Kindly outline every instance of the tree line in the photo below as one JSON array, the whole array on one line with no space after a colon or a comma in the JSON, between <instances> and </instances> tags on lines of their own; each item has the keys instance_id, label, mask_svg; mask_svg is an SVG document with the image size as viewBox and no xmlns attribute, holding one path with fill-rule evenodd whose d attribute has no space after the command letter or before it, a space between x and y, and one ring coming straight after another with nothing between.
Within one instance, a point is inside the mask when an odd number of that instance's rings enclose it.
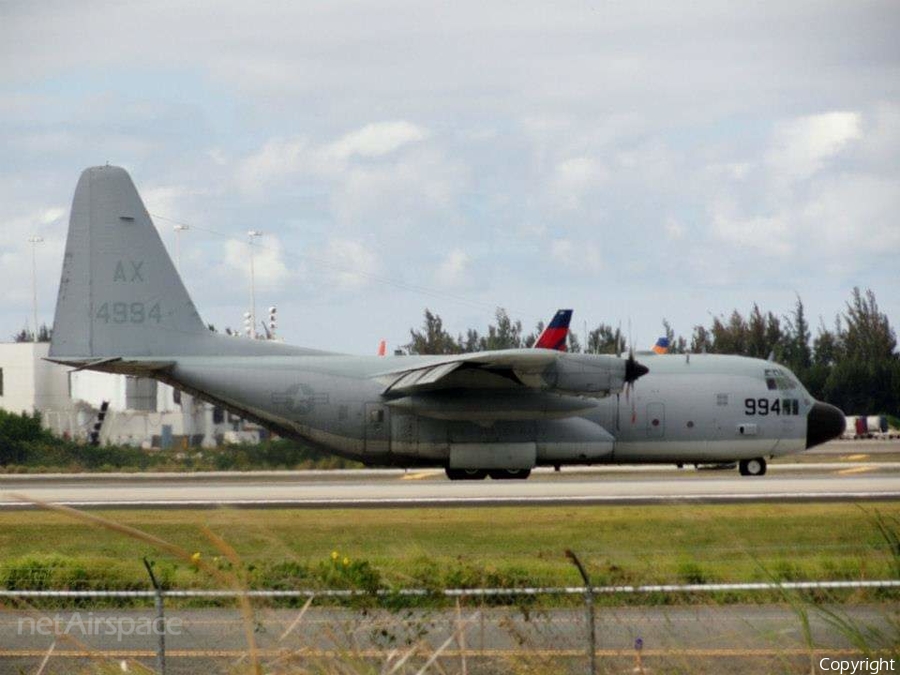
<instances>
[{"instance_id":1,"label":"tree line","mask_svg":"<svg viewBox=\"0 0 900 675\"><path fill-rule=\"evenodd\" d=\"M765 312L755 303L746 317L736 309L728 316L713 317L711 325L695 325L689 339L676 334L667 320L662 319L662 329L670 344L670 353L703 353L734 354L772 360L787 366L797 375L815 398L833 403L849 414L888 414L900 417L900 356L897 352L896 335L886 315L880 311L873 290L861 291L857 286L829 329L821 320L814 337L800 296L789 316ZM539 321L534 330L526 333L521 321L513 321L504 309L497 308L494 321L483 334L472 328L454 337L445 329L440 315L426 308L421 329L410 329L411 340L403 349L410 354L451 354L513 348L531 348L545 327ZM628 349L621 329L601 323L588 332L584 346L574 333L569 333L568 350L577 353L623 353Z\"/></svg>"}]
</instances>

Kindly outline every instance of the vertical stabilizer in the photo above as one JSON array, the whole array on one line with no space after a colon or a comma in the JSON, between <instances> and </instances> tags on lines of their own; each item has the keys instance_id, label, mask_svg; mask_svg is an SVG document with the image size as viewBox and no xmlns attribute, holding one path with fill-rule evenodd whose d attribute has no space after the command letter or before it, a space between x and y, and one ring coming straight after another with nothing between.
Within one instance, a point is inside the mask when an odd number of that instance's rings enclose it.
<instances>
[{"instance_id":1,"label":"vertical stabilizer","mask_svg":"<svg viewBox=\"0 0 900 675\"><path fill-rule=\"evenodd\" d=\"M120 167L104 166L86 169L80 177L73 200L61 280L55 315L50 356L57 358L97 358L127 356L158 356L195 353L208 343L210 336L186 290L128 173Z\"/></svg>"},{"instance_id":2,"label":"vertical stabilizer","mask_svg":"<svg viewBox=\"0 0 900 675\"><path fill-rule=\"evenodd\" d=\"M536 348L541 348L550 349L563 352L567 351L567 340L571 318L573 313L572 309L562 309L557 311L550 323L544 330L539 337L534 346Z\"/></svg>"}]
</instances>

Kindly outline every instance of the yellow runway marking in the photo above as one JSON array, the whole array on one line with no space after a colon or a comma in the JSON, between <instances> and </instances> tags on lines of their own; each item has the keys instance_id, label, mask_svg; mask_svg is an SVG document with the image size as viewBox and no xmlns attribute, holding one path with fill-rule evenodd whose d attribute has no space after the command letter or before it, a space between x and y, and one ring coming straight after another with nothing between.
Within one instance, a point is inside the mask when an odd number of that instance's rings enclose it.
<instances>
[{"instance_id":1,"label":"yellow runway marking","mask_svg":"<svg viewBox=\"0 0 900 675\"><path fill-rule=\"evenodd\" d=\"M419 480L432 477L438 474L438 472L432 471L422 471L424 472L410 473L404 474L401 478L401 480Z\"/></svg>"},{"instance_id":2,"label":"yellow runway marking","mask_svg":"<svg viewBox=\"0 0 900 675\"><path fill-rule=\"evenodd\" d=\"M863 467L857 467L841 470L840 469L837 473L841 475L855 474L864 472L871 471L871 467L861 466Z\"/></svg>"},{"instance_id":3,"label":"yellow runway marking","mask_svg":"<svg viewBox=\"0 0 900 675\"><path fill-rule=\"evenodd\" d=\"M849 461L857 461L868 458L870 456L867 454L855 454L847 457L845 458Z\"/></svg>"}]
</instances>

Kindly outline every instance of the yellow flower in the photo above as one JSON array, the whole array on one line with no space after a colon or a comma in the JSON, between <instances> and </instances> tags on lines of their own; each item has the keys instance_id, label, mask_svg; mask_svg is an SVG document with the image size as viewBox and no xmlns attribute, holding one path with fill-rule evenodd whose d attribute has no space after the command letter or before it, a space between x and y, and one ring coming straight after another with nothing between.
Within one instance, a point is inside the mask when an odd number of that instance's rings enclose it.
<instances>
[{"instance_id":1,"label":"yellow flower","mask_svg":"<svg viewBox=\"0 0 900 675\"><path fill-rule=\"evenodd\" d=\"M348 566L350 565L350 560L348 557L344 557L343 562L343 566L347 567Z\"/></svg>"},{"instance_id":2,"label":"yellow flower","mask_svg":"<svg viewBox=\"0 0 900 675\"><path fill-rule=\"evenodd\" d=\"M337 550L333 550L331 554L331 559L336 562L339 558L339 554Z\"/></svg>"},{"instance_id":3,"label":"yellow flower","mask_svg":"<svg viewBox=\"0 0 900 675\"><path fill-rule=\"evenodd\" d=\"M201 553L199 552L194 552L196 553L192 554L190 559L191 561L194 565L198 565L200 561L201 557Z\"/></svg>"}]
</instances>

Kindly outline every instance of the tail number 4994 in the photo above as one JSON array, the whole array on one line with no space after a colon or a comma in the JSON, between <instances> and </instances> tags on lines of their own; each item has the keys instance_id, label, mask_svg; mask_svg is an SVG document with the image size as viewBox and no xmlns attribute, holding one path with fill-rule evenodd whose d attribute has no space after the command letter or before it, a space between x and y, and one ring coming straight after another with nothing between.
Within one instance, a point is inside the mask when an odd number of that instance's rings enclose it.
<instances>
[{"instance_id":1,"label":"tail number 4994","mask_svg":"<svg viewBox=\"0 0 900 675\"><path fill-rule=\"evenodd\" d=\"M145 303L141 302L105 302L100 306L95 315L97 319L107 324L142 324L146 322L160 323L161 319L161 310L158 302L148 307Z\"/></svg>"}]
</instances>

